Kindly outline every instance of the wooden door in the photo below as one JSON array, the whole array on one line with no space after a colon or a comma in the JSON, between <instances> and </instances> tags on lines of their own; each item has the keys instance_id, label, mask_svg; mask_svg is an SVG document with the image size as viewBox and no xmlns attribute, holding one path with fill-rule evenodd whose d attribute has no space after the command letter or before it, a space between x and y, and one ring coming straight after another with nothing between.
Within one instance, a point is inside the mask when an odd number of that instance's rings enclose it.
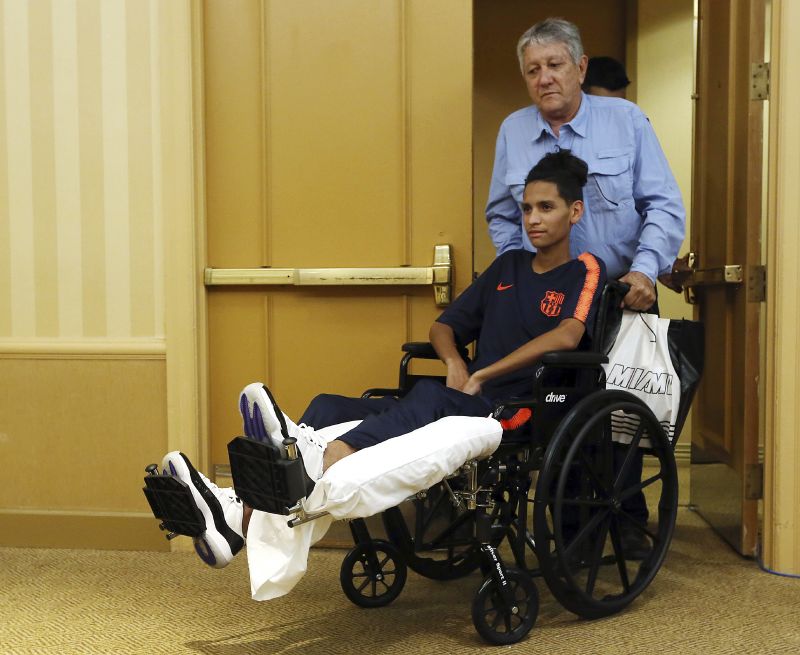
<instances>
[{"instance_id":1,"label":"wooden door","mask_svg":"<svg viewBox=\"0 0 800 655\"><path fill-rule=\"evenodd\" d=\"M706 361L704 377L694 405L694 431L692 447L691 501L703 517L742 554L753 555L757 536L757 503L761 493L758 451L759 433L759 324L763 298L761 255L763 131L764 103L758 81L750 76L764 60L765 13L764 0L702 0L699 4L698 53L692 229L692 248L697 254L696 268L708 271L699 277L713 284L695 287L696 317L706 324Z\"/></svg>"},{"instance_id":2,"label":"wooden door","mask_svg":"<svg viewBox=\"0 0 800 655\"><path fill-rule=\"evenodd\" d=\"M470 282L472 270L471 176L472 4L458 0L294 0L205 0L202 17L207 245L207 265L216 269L431 266L435 244L452 245L456 293ZM266 381L288 415L297 418L313 395L321 391L359 395L366 387L395 385L402 342L427 339L428 327L438 313L432 286L207 286L210 463L227 464L226 442L242 431L236 400L243 385L256 380Z\"/></svg>"}]
</instances>

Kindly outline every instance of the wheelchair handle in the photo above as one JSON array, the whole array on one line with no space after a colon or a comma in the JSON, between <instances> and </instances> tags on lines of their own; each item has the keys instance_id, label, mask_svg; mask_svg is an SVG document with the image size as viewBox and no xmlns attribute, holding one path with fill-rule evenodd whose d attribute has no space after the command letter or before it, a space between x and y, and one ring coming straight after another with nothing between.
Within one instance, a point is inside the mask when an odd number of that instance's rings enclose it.
<instances>
[{"instance_id":1,"label":"wheelchair handle","mask_svg":"<svg viewBox=\"0 0 800 655\"><path fill-rule=\"evenodd\" d=\"M616 293L621 297L624 297L628 293L630 289L630 285L624 282L618 280L610 279L607 281L607 285Z\"/></svg>"}]
</instances>

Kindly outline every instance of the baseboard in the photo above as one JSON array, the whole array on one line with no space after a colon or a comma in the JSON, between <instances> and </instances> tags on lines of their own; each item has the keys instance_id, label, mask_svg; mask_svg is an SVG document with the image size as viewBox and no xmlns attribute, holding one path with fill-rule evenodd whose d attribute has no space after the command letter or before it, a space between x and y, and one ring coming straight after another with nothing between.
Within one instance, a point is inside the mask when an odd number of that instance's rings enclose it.
<instances>
[{"instance_id":1,"label":"baseboard","mask_svg":"<svg viewBox=\"0 0 800 655\"><path fill-rule=\"evenodd\" d=\"M170 546L152 515L129 513L111 513L89 512L82 513L12 510L0 510L0 546L14 547L83 549L170 551Z\"/></svg>"}]
</instances>

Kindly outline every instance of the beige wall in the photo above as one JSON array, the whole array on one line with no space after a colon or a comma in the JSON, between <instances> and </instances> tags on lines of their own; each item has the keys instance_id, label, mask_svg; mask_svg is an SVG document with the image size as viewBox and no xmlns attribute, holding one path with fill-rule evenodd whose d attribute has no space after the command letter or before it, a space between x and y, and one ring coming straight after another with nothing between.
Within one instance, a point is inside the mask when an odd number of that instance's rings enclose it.
<instances>
[{"instance_id":1,"label":"beige wall","mask_svg":"<svg viewBox=\"0 0 800 655\"><path fill-rule=\"evenodd\" d=\"M629 49L626 65L632 82L627 98L639 105L651 121L680 189L687 216L685 238L679 254L688 253L691 229L693 123L693 101L695 65L694 40L694 0L637 0L636 9L632 13L630 26L635 34L634 44ZM686 303L682 294L678 294L659 284L659 307L662 317L693 319L692 306ZM681 463L688 460L693 426L691 410L675 451ZM689 491L687 483L681 490L681 501L688 499Z\"/></svg>"},{"instance_id":2,"label":"beige wall","mask_svg":"<svg viewBox=\"0 0 800 655\"><path fill-rule=\"evenodd\" d=\"M153 546L158 531L141 531L141 523L153 524L140 490L142 465L166 448L168 418L165 332L169 279L165 272L165 239L184 215L169 212L186 201L176 199L173 153L182 104L173 102L182 87L171 77L189 57L188 40L176 38L175 25L189 32L188 3L133 0L5 0L0 3L0 400L0 460L10 476L0 497L0 543L53 545L54 535L61 535L60 545ZM182 106L192 107L187 78Z\"/></svg>"},{"instance_id":3,"label":"beige wall","mask_svg":"<svg viewBox=\"0 0 800 655\"><path fill-rule=\"evenodd\" d=\"M158 13L156 2L42 0L37 2L5 1L2 6L3 74L0 131L7 193L0 196L4 238L0 240L0 296L6 305L0 311L0 339L160 339L164 337L163 212L159 202L161 191L161 132L157 75L161 61L157 43Z\"/></svg>"},{"instance_id":4,"label":"beige wall","mask_svg":"<svg viewBox=\"0 0 800 655\"><path fill-rule=\"evenodd\" d=\"M691 224L692 146L693 109L691 96L694 90L694 0L638 0L635 15L635 45L626 62L633 83L628 98L639 105L651 121L680 188L687 214L686 238L679 253L687 253ZM685 303L682 296L659 285L659 303L662 315L672 318L692 318L692 307Z\"/></svg>"}]
</instances>

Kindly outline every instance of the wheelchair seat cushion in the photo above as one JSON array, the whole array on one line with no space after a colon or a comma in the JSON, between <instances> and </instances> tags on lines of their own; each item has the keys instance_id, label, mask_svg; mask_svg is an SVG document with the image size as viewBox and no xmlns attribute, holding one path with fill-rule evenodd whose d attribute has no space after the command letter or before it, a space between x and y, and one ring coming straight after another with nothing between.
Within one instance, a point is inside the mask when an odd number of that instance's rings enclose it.
<instances>
[{"instance_id":1,"label":"wheelchair seat cushion","mask_svg":"<svg viewBox=\"0 0 800 655\"><path fill-rule=\"evenodd\" d=\"M305 503L307 513L328 512L326 516L293 528L288 527L286 517L253 511L247 537L247 550L253 599L265 600L283 595L293 588L305 572L309 547L323 536L334 519L368 517L395 506L416 493L427 489L458 470L466 461L488 457L500 445L502 428L499 422L491 418L451 416L439 420L409 433L359 451L339 461L323 474ZM354 422L331 427L321 432L328 442L353 427Z\"/></svg>"}]
</instances>

